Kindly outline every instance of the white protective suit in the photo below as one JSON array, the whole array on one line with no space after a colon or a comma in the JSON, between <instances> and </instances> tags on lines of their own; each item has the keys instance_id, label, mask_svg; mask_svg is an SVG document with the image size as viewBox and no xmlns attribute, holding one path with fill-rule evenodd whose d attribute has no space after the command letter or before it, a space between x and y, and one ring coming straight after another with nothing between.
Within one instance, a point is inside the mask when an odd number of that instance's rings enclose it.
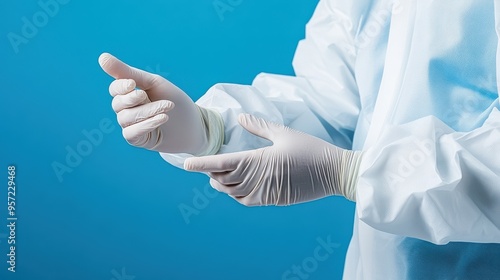
<instances>
[{"instance_id":1,"label":"white protective suit","mask_svg":"<svg viewBox=\"0 0 500 280\"><path fill-rule=\"evenodd\" d=\"M344 279L500 279L500 164L500 121L497 68L499 64L498 33L500 29L500 1L482 0L401 1L379 0L321 0L307 28L306 38L299 43L293 63L296 76L259 74L251 86L228 84L216 84L196 104L221 112L225 127L225 140L219 154L258 148L270 143L245 131L237 122L238 113L249 113L302 131L344 148L365 151L359 174L354 232L346 259ZM188 155L182 154L162 154L165 160L180 167Z\"/></svg>"}]
</instances>

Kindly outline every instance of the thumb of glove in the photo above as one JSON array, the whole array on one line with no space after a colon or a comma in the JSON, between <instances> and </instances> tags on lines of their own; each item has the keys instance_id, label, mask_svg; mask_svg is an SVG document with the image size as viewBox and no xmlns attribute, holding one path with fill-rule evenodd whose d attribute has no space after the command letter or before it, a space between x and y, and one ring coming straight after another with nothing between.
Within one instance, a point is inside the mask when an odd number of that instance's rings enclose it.
<instances>
[{"instance_id":1,"label":"thumb of glove","mask_svg":"<svg viewBox=\"0 0 500 280\"><path fill-rule=\"evenodd\" d=\"M148 90L155 82L155 75L128 65L112 55L108 53L104 53L100 55L98 60L99 64L103 70L109 75L116 79L133 79L136 83L138 87L144 90Z\"/></svg>"},{"instance_id":2,"label":"thumb of glove","mask_svg":"<svg viewBox=\"0 0 500 280\"><path fill-rule=\"evenodd\" d=\"M239 124L245 129L251 133L257 136L264 138L273 142L277 137L280 131L284 129L284 126L282 125L267 121L261 118L259 118L249 114L245 114L241 113L238 117Z\"/></svg>"}]
</instances>

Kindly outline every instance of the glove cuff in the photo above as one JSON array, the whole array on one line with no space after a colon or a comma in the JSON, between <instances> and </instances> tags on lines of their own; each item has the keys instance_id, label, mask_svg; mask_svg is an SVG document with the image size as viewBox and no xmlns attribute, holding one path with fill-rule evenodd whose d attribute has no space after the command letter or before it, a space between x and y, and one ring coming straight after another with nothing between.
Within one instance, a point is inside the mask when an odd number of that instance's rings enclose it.
<instances>
[{"instance_id":1,"label":"glove cuff","mask_svg":"<svg viewBox=\"0 0 500 280\"><path fill-rule=\"evenodd\" d=\"M202 123L205 129L208 144L205 150L195 155L196 156L200 156L213 155L217 153L221 147L224 141L224 123L221 115L217 111L199 106L196 103L196 107L199 109L201 118L202 118Z\"/></svg>"},{"instance_id":2,"label":"glove cuff","mask_svg":"<svg viewBox=\"0 0 500 280\"><path fill-rule=\"evenodd\" d=\"M356 195L357 185L359 174L359 169L362 160L363 152L358 151L342 150L342 156L341 165L344 170L342 170L341 175L339 190L340 194L352 201L356 201Z\"/></svg>"}]
</instances>

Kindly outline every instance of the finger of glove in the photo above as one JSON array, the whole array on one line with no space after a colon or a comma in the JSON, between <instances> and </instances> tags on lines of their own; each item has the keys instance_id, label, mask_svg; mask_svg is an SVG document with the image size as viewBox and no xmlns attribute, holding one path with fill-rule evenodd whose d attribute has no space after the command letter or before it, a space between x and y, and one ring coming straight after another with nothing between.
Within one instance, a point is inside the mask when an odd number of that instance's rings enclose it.
<instances>
[{"instance_id":1,"label":"finger of glove","mask_svg":"<svg viewBox=\"0 0 500 280\"><path fill-rule=\"evenodd\" d=\"M215 179L211 178L210 181L210 185L215 189L220 192L226 193L227 194L231 196L243 196L248 194L248 191L237 186L229 186L222 184L218 181Z\"/></svg>"},{"instance_id":2,"label":"finger of glove","mask_svg":"<svg viewBox=\"0 0 500 280\"><path fill-rule=\"evenodd\" d=\"M168 116L165 114L160 114L155 116L135 124L127 127L122 130L123 137L132 145L136 146L143 145L148 139L148 134L152 131L156 129L163 124L168 120Z\"/></svg>"},{"instance_id":3,"label":"finger of glove","mask_svg":"<svg viewBox=\"0 0 500 280\"><path fill-rule=\"evenodd\" d=\"M109 87L109 92L113 97L117 95L124 95L129 93L135 89L136 85L135 81L131 79L120 79L112 81Z\"/></svg>"},{"instance_id":4,"label":"finger of glove","mask_svg":"<svg viewBox=\"0 0 500 280\"><path fill-rule=\"evenodd\" d=\"M132 79L136 82L138 87L144 90L148 90L154 85L159 76L130 66L121 61L112 55L108 53L102 53L99 58L99 63L102 69L109 75L116 79Z\"/></svg>"},{"instance_id":5,"label":"finger of glove","mask_svg":"<svg viewBox=\"0 0 500 280\"><path fill-rule=\"evenodd\" d=\"M279 131L283 129L283 126L272 122L269 122L261 118L259 118L249 114L239 114L238 119L241 126L251 133L257 136L264 138L268 140L273 141Z\"/></svg>"},{"instance_id":6,"label":"finger of glove","mask_svg":"<svg viewBox=\"0 0 500 280\"><path fill-rule=\"evenodd\" d=\"M150 101L145 91L141 90L133 90L133 91L127 94L123 95L118 95L113 98L112 103L112 107L115 112L118 113L124 109L135 107L146 103L149 103Z\"/></svg>"},{"instance_id":7,"label":"finger of glove","mask_svg":"<svg viewBox=\"0 0 500 280\"><path fill-rule=\"evenodd\" d=\"M192 157L187 159L184 163L184 169L189 171L206 172L222 172L231 171L237 169L240 163L251 156L250 151L244 151L242 152L231 153L225 154L214 155L199 157Z\"/></svg>"},{"instance_id":8,"label":"finger of glove","mask_svg":"<svg viewBox=\"0 0 500 280\"><path fill-rule=\"evenodd\" d=\"M117 113L118 124L123 127L127 127L155 116L159 114L164 114L171 110L174 106L172 102L165 100L160 100L153 102L147 103L128 109L124 109Z\"/></svg>"}]
</instances>

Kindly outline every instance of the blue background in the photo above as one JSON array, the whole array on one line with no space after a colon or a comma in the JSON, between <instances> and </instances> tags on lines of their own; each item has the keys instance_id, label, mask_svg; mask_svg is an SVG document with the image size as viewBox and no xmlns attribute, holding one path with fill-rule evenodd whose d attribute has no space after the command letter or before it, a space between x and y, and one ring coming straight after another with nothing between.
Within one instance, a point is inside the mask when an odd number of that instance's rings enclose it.
<instances>
[{"instance_id":1,"label":"blue background","mask_svg":"<svg viewBox=\"0 0 500 280\"><path fill-rule=\"evenodd\" d=\"M345 253L351 236L354 205L341 198L334 197L296 206L248 208L221 194L207 200L201 209L186 222L178 208L182 204L193 207L196 190L203 191L208 181L204 175L189 173L171 166L156 153L132 147L125 142L111 107L108 86L112 79L101 71L96 59L103 52L110 52L131 65L164 75L196 100L212 85L219 82L249 84L258 73L265 72L293 75L291 61L298 41L304 37L304 28L318 1L254 0L233 1L221 0L234 7L219 16L212 0L126 1L71 1L63 5L43 23L43 8L35 1L1 1L0 47L1 79L1 108L0 183L0 279L117 279L281 279L284 272L312 256L320 238L329 238L340 246L310 274L308 279L339 279L342 275ZM17 167L17 273L7 272L7 167L10 163ZM113 132L104 134L102 142L92 147L92 151L59 180L52 166L55 161L65 165L68 147L74 149L87 139L81 131L98 129L102 119L112 119ZM22 36L23 16L33 23L33 17L43 24L16 50L8 38L10 32Z\"/></svg>"}]
</instances>

